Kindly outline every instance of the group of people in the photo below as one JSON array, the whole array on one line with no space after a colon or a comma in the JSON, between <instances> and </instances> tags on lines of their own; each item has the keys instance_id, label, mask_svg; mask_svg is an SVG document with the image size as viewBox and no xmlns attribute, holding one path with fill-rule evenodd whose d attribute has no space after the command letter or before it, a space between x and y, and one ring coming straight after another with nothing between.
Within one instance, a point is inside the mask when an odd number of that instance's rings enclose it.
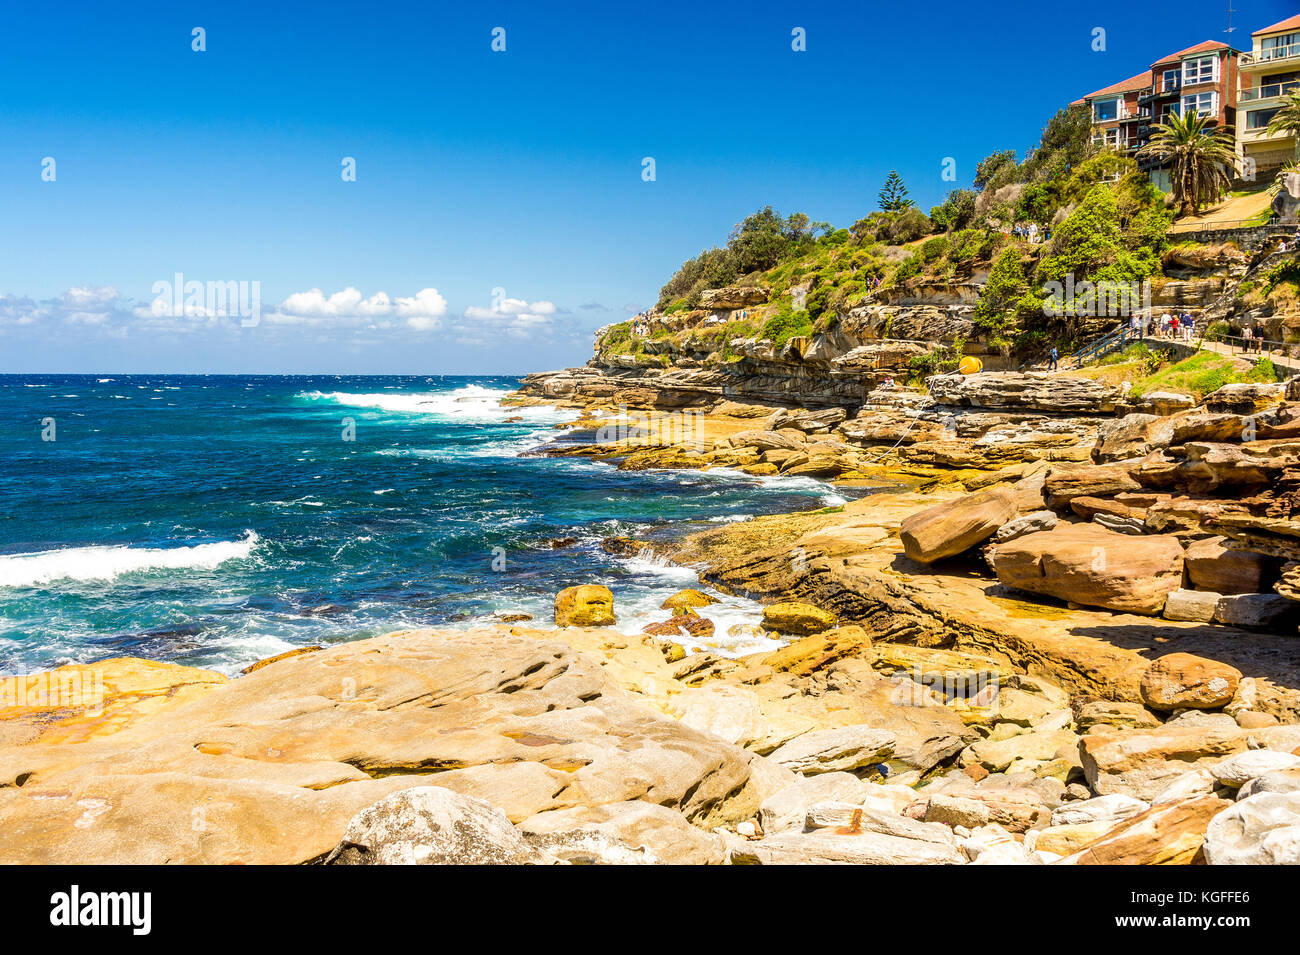
<instances>
[{"instance_id":1,"label":"group of people","mask_svg":"<svg viewBox=\"0 0 1300 955\"><path fill-rule=\"evenodd\" d=\"M1263 330L1250 325L1245 325L1242 330L1241 335L1244 351L1249 352L1253 351L1262 353L1265 339Z\"/></svg>"},{"instance_id":2,"label":"group of people","mask_svg":"<svg viewBox=\"0 0 1300 955\"><path fill-rule=\"evenodd\" d=\"M1049 241L1052 236L1050 229L1040 229L1037 223L1031 222L1026 225L1015 224L1012 229L1012 235L1019 238L1026 238L1032 244Z\"/></svg>"},{"instance_id":3,"label":"group of people","mask_svg":"<svg viewBox=\"0 0 1300 955\"><path fill-rule=\"evenodd\" d=\"M1166 310L1155 322L1155 327L1151 330L1157 337L1168 340L1190 342L1194 336L1195 322L1191 315L1185 312L1175 315L1170 315ZM1137 331L1141 328L1143 321L1139 316L1135 315L1130 318L1130 327Z\"/></svg>"},{"instance_id":4,"label":"group of people","mask_svg":"<svg viewBox=\"0 0 1300 955\"><path fill-rule=\"evenodd\" d=\"M632 332L635 337L645 337L649 331L647 312L636 313L632 320L633 322Z\"/></svg>"}]
</instances>

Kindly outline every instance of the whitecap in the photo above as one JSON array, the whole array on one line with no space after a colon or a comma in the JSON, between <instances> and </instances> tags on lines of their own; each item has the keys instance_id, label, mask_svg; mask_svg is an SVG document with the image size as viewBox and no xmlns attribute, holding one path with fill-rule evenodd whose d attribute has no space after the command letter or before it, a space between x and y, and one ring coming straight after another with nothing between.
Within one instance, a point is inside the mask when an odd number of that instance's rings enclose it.
<instances>
[{"instance_id":1,"label":"whitecap","mask_svg":"<svg viewBox=\"0 0 1300 955\"><path fill-rule=\"evenodd\" d=\"M143 548L127 546L95 546L66 548L0 557L0 587L31 587L57 580L113 580L124 574L156 570L210 570L228 561L245 558L251 554L260 539L256 532L250 530L239 540L169 548Z\"/></svg>"}]
</instances>

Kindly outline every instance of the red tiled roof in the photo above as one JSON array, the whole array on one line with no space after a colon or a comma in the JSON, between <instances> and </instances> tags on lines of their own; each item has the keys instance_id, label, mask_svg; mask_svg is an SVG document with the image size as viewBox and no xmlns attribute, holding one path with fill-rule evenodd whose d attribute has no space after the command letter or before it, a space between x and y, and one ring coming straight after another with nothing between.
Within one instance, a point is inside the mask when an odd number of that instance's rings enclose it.
<instances>
[{"instance_id":1,"label":"red tiled roof","mask_svg":"<svg viewBox=\"0 0 1300 955\"><path fill-rule=\"evenodd\" d=\"M1206 41L1164 57L1152 64L1153 67L1175 60L1187 55L1215 50L1231 49L1228 45L1220 41Z\"/></svg>"},{"instance_id":2,"label":"red tiled roof","mask_svg":"<svg viewBox=\"0 0 1300 955\"><path fill-rule=\"evenodd\" d=\"M1150 72L1144 72L1128 79L1085 95L1084 100L1108 94L1137 91L1151 85Z\"/></svg>"},{"instance_id":3,"label":"red tiled roof","mask_svg":"<svg viewBox=\"0 0 1300 955\"><path fill-rule=\"evenodd\" d=\"M1256 36L1273 32L1286 30L1294 28L1300 28L1300 14L1253 32L1251 36Z\"/></svg>"}]
</instances>

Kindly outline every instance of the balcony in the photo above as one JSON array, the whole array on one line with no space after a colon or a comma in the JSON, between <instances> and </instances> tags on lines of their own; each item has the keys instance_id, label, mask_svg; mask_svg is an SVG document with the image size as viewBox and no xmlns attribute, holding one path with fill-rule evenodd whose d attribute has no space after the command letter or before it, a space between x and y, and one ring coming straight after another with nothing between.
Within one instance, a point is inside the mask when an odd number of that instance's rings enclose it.
<instances>
[{"instance_id":1,"label":"balcony","mask_svg":"<svg viewBox=\"0 0 1300 955\"><path fill-rule=\"evenodd\" d=\"M1300 44L1290 44L1290 45L1258 50L1240 55L1238 59L1239 68L1244 70L1261 69L1270 67L1276 64L1294 61L1300 61Z\"/></svg>"},{"instance_id":2,"label":"balcony","mask_svg":"<svg viewBox=\"0 0 1300 955\"><path fill-rule=\"evenodd\" d=\"M1294 80L1248 89L1243 89L1239 92L1238 101L1239 105L1258 104L1263 101L1285 97L1300 90L1300 81Z\"/></svg>"}]
</instances>

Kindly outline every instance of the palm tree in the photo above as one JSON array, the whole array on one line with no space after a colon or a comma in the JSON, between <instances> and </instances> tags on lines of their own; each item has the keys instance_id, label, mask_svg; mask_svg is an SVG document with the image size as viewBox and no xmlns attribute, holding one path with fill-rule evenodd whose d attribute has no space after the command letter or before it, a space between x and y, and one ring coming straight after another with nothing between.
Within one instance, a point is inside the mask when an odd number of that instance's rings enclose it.
<instances>
[{"instance_id":1,"label":"palm tree","mask_svg":"<svg viewBox=\"0 0 1300 955\"><path fill-rule=\"evenodd\" d=\"M1181 217L1195 214L1202 205L1214 202L1228 190L1236 163L1233 131L1228 127L1208 127L1208 119L1193 110L1182 116L1172 115L1157 127L1148 144L1138 152L1140 158L1153 158L1170 165L1172 193Z\"/></svg>"},{"instance_id":2,"label":"palm tree","mask_svg":"<svg viewBox=\"0 0 1300 955\"><path fill-rule=\"evenodd\" d=\"M1289 94L1283 106L1279 108L1269 123L1267 129L1268 135L1288 134L1295 135L1300 140L1300 91Z\"/></svg>"}]
</instances>

